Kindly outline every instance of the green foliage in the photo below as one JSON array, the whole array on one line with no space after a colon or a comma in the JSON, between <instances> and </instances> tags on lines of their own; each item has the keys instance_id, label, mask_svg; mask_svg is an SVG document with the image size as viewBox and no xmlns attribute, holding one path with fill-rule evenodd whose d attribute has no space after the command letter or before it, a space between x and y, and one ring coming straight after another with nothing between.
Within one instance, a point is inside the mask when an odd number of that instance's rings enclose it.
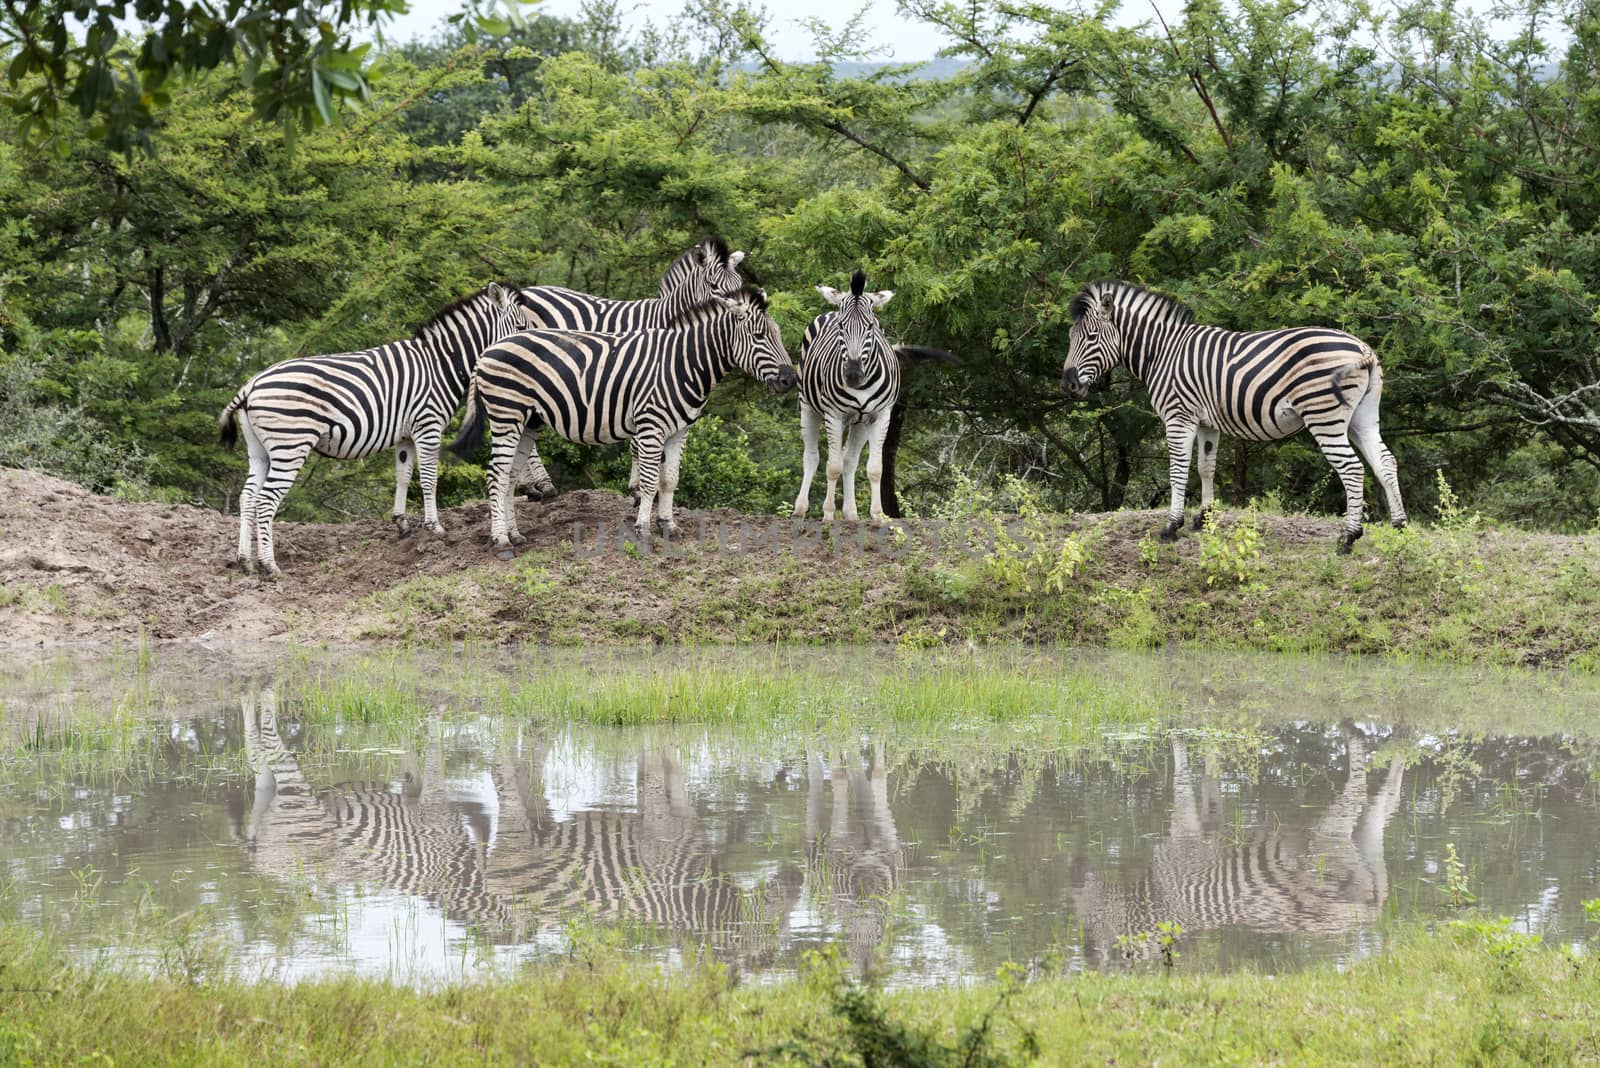
<instances>
[{"instance_id":1,"label":"green foliage","mask_svg":"<svg viewBox=\"0 0 1600 1068\"><path fill-rule=\"evenodd\" d=\"M1104 11L1027 4L994 11L912 0L907 13L942 26L967 66L950 79L845 64L849 34L823 34L819 63L779 61L750 9L712 4L666 31L628 35L611 8L517 22L480 5L437 42L363 53L349 32L393 8L384 0L330 12L325 26L277 10L246 24L240 6L163 8L157 32L137 40L111 34L113 2L90 4L81 41L55 33L67 8L25 4L0 17L0 52L14 67L10 111L0 126L0 348L14 354L26 329L53 341L30 357L49 403L83 414L113 451L147 456L153 490L217 504L237 494L241 464L214 447L213 415L245 376L275 359L384 343L465 290L501 275L626 298L649 296L670 257L709 231L750 252L746 274L767 288L791 348L820 304L810 288L860 266L899 294L882 316L891 338L948 348L964 362L939 374L911 368L899 485L912 511L938 512L967 479L992 492L1015 475L1052 511L1150 506L1166 489L1167 460L1144 392L1120 371L1086 404L1064 405L1057 386L1074 292L1094 277L1125 276L1185 299L1202 322L1242 329L1316 322L1348 329L1373 345L1385 367L1384 417L1412 509L1464 538L1472 519L1582 531L1600 507L1600 290L1600 137L1600 19L1590 4L1513 2L1500 33L1455 10L1416 5L1381 16L1354 2L1301 11L1282 0L1190 5L1168 26L1114 27ZM772 512L792 493L798 452L790 406L731 383L691 438L683 499ZM1229 500L1270 492L1285 511L1338 512L1343 489L1305 436L1277 444L1228 442L1218 478ZM288 514L336 516L381 510L389 464L331 465L289 498ZM620 485L622 451L550 444L555 475L568 485ZM1461 588L1479 583L1464 541L1456 561L1420 581ZM343 99L363 105L341 130L325 124ZM446 489L447 501L478 492L467 479ZM32 144L47 121L59 152ZM128 158L118 147L144 139L152 151ZM1417 473L1448 468L1454 487Z\"/></svg>"},{"instance_id":2,"label":"green foliage","mask_svg":"<svg viewBox=\"0 0 1600 1068\"><path fill-rule=\"evenodd\" d=\"M1261 544L1262 535L1255 513L1248 510L1240 514L1223 530L1219 519L1220 509L1214 507L1207 511L1199 537L1201 571L1206 575L1206 586L1248 587L1255 584L1261 575L1263 564Z\"/></svg>"}]
</instances>

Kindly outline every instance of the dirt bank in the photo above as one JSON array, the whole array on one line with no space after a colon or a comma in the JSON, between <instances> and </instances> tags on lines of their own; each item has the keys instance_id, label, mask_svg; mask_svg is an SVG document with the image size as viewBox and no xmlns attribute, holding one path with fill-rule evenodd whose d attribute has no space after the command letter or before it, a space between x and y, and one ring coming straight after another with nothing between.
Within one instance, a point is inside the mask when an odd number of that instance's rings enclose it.
<instances>
[{"instance_id":1,"label":"dirt bank","mask_svg":"<svg viewBox=\"0 0 1600 1068\"><path fill-rule=\"evenodd\" d=\"M510 564L489 553L485 503L444 511L445 536L399 537L386 517L343 524L282 523L276 529L281 581L243 575L235 565L236 519L196 507L123 502L35 473L0 469L0 643L18 645L91 640L151 639L445 642L897 641L916 645L995 640L1029 640L1141 647L1180 642L1235 648L1405 653L1497 662L1600 667L1600 539L1506 532L1424 531L1404 540L1373 531L1348 558L1333 555L1336 520L1296 515L1249 515L1254 545L1231 536L1230 519L1211 545L1246 557L1238 575L1190 535L1168 547L1149 537L1161 518L1153 511L1043 518L1047 550L1016 574L986 563L981 521L962 530L928 521L910 521L904 539L845 522L833 529L722 510L679 509L684 535L667 554L622 545L617 534L632 513L625 497L579 490L544 504L520 504L520 525L529 542ZM1048 582L1042 572L1069 533L1083 552L1081 564Z\"/></svg>"}]
</instances>

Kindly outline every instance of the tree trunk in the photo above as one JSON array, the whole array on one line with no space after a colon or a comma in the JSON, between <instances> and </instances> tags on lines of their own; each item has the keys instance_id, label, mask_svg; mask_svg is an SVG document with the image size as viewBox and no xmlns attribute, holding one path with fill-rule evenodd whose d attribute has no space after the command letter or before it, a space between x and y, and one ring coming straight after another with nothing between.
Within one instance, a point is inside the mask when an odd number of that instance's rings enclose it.
<instances>
[{"instance_id":1,"label":"tree trunk","mask_svg":"<svg viewBox=\"0 0 1600 1068\"><path fill-rule=\"evenodd\" d=\"M896 456L900 444L905 412L905 402L897 399L891 411L882 453L883 463L881 489L884 514L890 518L902 518L895 486Z\"/></svg>"}]
</instances>

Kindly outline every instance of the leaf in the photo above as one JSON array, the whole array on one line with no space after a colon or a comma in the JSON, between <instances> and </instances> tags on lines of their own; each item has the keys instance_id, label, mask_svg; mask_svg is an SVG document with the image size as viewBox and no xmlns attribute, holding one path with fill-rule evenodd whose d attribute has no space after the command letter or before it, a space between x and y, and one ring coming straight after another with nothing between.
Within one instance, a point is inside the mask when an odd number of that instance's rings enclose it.
<instances>
[{"instance_id":1,"label":"leaf","mask_svg":"<svg viewBox=\"0 0 1600 1068\"><path fill-rule=\"evenodd\" d=\"M323 123L332 125L333 115L329 91L317 67L312 66L312 81L314 102L318 113L322 119Z\"/></svg>"}]
</instances>

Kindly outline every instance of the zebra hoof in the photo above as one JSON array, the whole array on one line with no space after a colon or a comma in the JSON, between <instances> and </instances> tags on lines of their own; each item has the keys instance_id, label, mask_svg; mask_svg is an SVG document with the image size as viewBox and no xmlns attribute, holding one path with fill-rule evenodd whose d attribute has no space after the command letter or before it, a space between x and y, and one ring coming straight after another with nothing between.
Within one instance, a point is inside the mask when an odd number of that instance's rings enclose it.
<instances>
[{"instance_id":1,"label":"zebra hoof","mask_svg":"<svg viewBox=\"0 0 1600 1068\"><path fill-rule=\"evenodd\" d=\"M412 531L408 522L404 516L393 516L392 520L397 531L398 537L403 540L411 535Z\"/></svg>"},{"instance_id":2,"label":"zebra hoof","mask_svg":"<svg viewBox=\"0 0 1600 1068\"><path fill-rule=\"evenodd\" d=\"M673 520L657 520L657 527L661 534L668 537L675 536L679 533L680 529L678 525Z\"/></svg>"},{"instance_id":3,"label":"zebra hoof","mask_svg":"<svg viewBox=\"0 0 1600 1068\"><path fill-rule=\"evenodd\" d=\"M429 532L434 535L440 537L444 537L446 533L445 529L440 521L425 525Z\"/></svg>"},{"instance_id":4,"label":"zebra hoof","mask_svg":"<svg viewBox=\"0 0 1600 1068\"><path fill-rule=\"evenodd\" d=\"M255 563L253 558L244 556L237 556L236 560L241 572L246 575L254 574L255 570Z\"/></svg>"},{"instance_id":5,"label":"zebra hoof","mask_svg":"<svg viewBox=\"0 0 1600 1068\"><path fill-rule=\"evenodd\" d=\"M1191 525L1191 530L1198 532L1204 529L1205 523L1212 513L1212 509L1203 509L1194 516Z\"/></svg>"},{"instance_id":6,"label":"zebra hoof","mask_svg":"<svg viewBox=\"0 0 1600 1068\"><path fill-rule=\"evenodd\" d=\"M1401 519L1393 521L1393 528L1396 530L1405 530L1408 525L1408 519L1402 517Z\"/></svg>"},{"instance_id":7,"label":"zebra hoof","mask_svg":"<svg viewBox=\"0 0 1600 1068\"><path fill-rule=\"evenodd\" d=\"M1169 522L1160 531L1158 535L1159 540L1164 543L1172 543L1178 540L1180 530L1182 525L1180 521Z\"/></svg>"},{"instance_id":8,"label":"zebra hoof","mask_svg":"<svg viewBox=\"0 0 1600 1068\"><path fill-rule=\"evenodd\" d=\"M515 545L519 546L526 543L526 537L518 531L513 531L508 534L508 539L511 545Z\"/></svg>"},{"instance_id":9,"label":"zebra hoof","mask_svg":"<svg viewBox=\"0 0 1600 1068\"><path fill-rule=\"evenodd\" d=\"M1352 532L1346 532L1339 540L1336 551L1338 555L1349 555L1355 542L1362 537L1363 531L1359 528Z\"/></svg>"},{"instance_id":10,"label":"zebra hoof","mask_svg":"<svg viewBox=\"0 0 1600 1068\"><path fill-rule=\"evenodd\" d=\"M499 547L495 552L495 556L498 560L505 561L511 561L515 559L515 553L510 546Z\"/></svg>"}]
</instances>

